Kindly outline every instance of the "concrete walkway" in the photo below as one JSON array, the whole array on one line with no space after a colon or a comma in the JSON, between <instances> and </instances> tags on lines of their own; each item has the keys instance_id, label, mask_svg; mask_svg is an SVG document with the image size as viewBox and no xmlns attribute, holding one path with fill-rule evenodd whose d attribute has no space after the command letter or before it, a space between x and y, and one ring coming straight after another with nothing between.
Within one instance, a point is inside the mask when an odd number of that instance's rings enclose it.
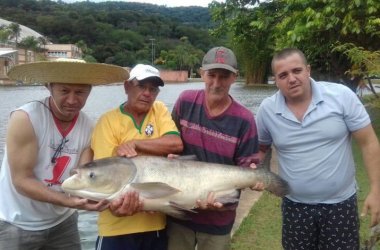
<instances>
[{"instance_id":1,"label":"concrete walkway","mask_svg":"<svg viewBox=\"0 0 380 250\"><path fill-rule=\"evenodd\" d=\"M254 191L248 188L242 191L239 203L237 210L237 214L234 225L231 232L231 236L233 236L236 231L240 226L242 222L248 215L255 202L258 201L262 194L262 192ZM275 150L272 150L272 154L270 160L270 170L276 173L278 172L278 165L277 156Z\"/></svg>"}]
</instances>

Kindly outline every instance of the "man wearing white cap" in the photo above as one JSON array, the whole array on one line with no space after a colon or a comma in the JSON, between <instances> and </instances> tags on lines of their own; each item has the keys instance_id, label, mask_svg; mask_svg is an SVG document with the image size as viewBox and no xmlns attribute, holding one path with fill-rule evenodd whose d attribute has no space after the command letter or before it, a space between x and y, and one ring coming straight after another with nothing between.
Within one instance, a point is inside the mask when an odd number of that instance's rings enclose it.
<instances>
[{"instance_id":1,"label":"man wearing white cap","mask_svg":"<svg viewBox=\"0 0 380 250\"><path fill-rule=\"evenodd\" d=\"M149 65L137 64L130 72L130 78L123 84L128 100L115 109L108 112L101 117L95 127L92 139L92 147L95 159L113 156L122 156L131 157L142 154L166 156L170 153L181 153L183 145L177 128L163 102L155 101L160 89L164 84L157 69ZM139 204L138 194L127 194L119 200L119 204L112 204L110 208L100 213L98 221L99 235L96 245L96 249L103 250L149 250L167 250L167 241L165 229L166 223L165 215L161 213L155 213L137 212L143 204Z\"/></svg>"},{"instance_id":2,"label":"man wearing white cap","mask_svg":"<svg viewBox=\"0 0 380 250\"><path fill-rule=\"evenodd\" d=\"M96 203L77 197L70 197L62 192L61 184L69 175L71 169L79 164L92 160L92 152L90 148L90 142L93 123L81 110L84 106L91 90L91 85L119 82L128 77L128 72L117 66L78 61L69 61L40 62L25 64L13 67L8 74L10 78L27 83L45 83L51 95L41 100L32 101L14 110L10 116L6 138L5 155L2 163L0 177L0 189L2 193L0 197L0 249L51 249L72 250L81 249L79 234L77 224L77 209L100 211L108 207L107 202L103 201Z\"/></svg>"},{"instance_id":3,"label":"man wearing white cap","mask_svg":"<svg viewBox=\"0 0 380 250\"><path fill-rule=\"evenodd\" d=\"M253 163L258 163L258 139L255 121L252 113L246 108L234 100L229 94L230 87L236 80L238 71L236 57L230 49L223 47L216 47L209 50L204 57L202 62L201 75L205 83L205 90L189 90L182 92L173 109L172 115L180 131L181 137L185 144L183 155L196 155L199 160L209 162L218 163L248 167ZM235 219L237 204L225 206L215 201L211 193L206 201L198 201L198 213L189 214L190 220L180 220L172 218L168 219L168 235L169 239L168 250L180 250L210 250L225 250L230 249L230 233ZM261 190L262 184L253 188ZM228 175L225 179L228 183Z\"/></svg>"}]
</instances>

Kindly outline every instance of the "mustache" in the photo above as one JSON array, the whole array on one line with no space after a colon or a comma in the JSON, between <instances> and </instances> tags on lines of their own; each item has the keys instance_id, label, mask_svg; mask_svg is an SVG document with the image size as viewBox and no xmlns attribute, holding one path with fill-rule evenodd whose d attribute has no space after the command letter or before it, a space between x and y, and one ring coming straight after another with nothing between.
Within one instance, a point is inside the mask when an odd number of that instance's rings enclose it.
<instances>
[{"instance_id":1,"label":"mustache","mask_svg":"<svg viewBox=\"0 0 380 250\"><path fill-rule=\"evenodd\" d=\"M223 92L224 88L218 87L212 87L208 90L210 90L210 92L217 93Z\"/></svg>"}]
</instances>

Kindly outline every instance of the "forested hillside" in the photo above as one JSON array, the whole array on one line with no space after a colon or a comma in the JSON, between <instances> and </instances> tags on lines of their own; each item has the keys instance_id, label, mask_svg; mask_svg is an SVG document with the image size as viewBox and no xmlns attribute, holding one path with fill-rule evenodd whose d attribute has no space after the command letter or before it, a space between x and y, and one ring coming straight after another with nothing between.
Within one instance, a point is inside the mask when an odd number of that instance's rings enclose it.
<instances>
[{"instance_id":1,"label":"forested hillside","mask_svg":"<svg viewBox=\"0 0 380 250\"><path fill-rule=\"evenodd\" d=\"M29 27L46 36L48 40L54 43L69 43L78 44L84 51L88 58L93 57L96 61L116 64L124 66L130 66L140 62L150 63L152 59L152 50L154 53L153 58L156 64L160 64L162 68L183 69L191 69L199 65L203 53L212 46L222 43L209 35L208 30L212 26L208 9L200 7L187 7L169 8L157 5L122 2L110 2L94 3L89 1L73 3L55 2L48 0L0 0L0 17L9 21L18 23Z\"/></svg>"}]
</instances>

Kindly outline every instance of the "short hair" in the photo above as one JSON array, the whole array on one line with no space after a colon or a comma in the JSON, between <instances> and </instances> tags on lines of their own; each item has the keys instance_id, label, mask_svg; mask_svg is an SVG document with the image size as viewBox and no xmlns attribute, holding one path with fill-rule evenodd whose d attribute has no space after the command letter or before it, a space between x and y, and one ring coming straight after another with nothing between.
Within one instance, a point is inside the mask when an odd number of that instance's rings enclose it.
<instances>
[{"instance_id":1,"label":"short hair","mask_svg":"<svg viewBox=\"0 0 380 250\"><path fill-rule=\"evenodd\" d=\"M300 57L305 66L308 65L307 59L302 51L296 48L285 48L276 53L273 57L271 64L271 68L273 73L274 73L274 63L279 60L284 59L291 55L296 54L298 54Z\"/></svg>"}]
</instances>

